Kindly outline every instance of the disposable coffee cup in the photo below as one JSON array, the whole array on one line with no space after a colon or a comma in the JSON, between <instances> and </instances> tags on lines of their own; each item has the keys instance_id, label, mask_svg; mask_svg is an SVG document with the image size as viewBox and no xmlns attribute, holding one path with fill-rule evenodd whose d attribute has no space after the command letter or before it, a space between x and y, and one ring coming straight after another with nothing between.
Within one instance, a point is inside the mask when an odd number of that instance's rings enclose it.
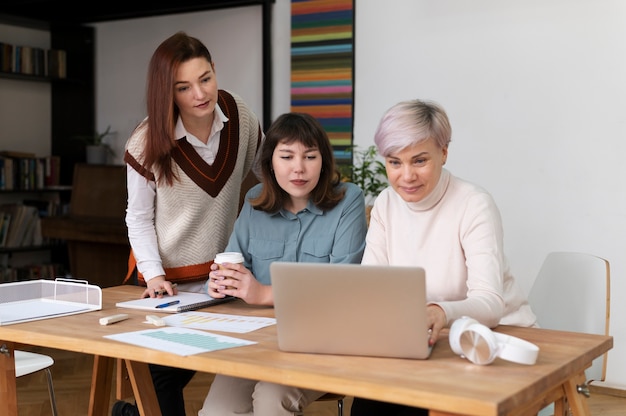
<instances>
[{"instance_id":1,"label":"disposable coffee cup","mask_svg":"<svg viewBox=\"0 0 626 416\"><path fill-rule=\"evenodd\" d=\"M244 262L244 259L242 254L238 252L223 252L217 254L214 259L214 263L218 264L219 269L226 269L223 265L225 263L240 264ZM235 289L231 286L228 286L227 289Z\"/></svg>"},{"instance_id":2,"label":"disposable coffee cup","mask_svg":"<svg viewBox=\"0 0 626 416\"><path fill-rule=\"evenodd\" d=\"M218 253L215 257L214 262L220 266L224 263L231 263L236 264L245 262L242 254L238 252L224 252Z\"/></svg>"}]
</instances>

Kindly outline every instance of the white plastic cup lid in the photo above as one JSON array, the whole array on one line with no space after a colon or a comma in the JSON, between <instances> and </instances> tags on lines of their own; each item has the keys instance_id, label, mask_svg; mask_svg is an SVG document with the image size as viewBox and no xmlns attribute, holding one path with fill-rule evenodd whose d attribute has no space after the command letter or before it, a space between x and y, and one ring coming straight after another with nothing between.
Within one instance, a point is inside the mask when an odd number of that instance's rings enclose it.
<instances>
[{"instance_id":1,"label":"white plastic cup lid","mask_svg":"<svg viewBox=\"0 0 626 416\"><path fill-rule=\"evenodd\" d=\"M215 257L214 262L218 264L227 263L243 263L244 259L242 254L238 252L221 252L223 253L218 253Z\"/></svg>"}]
</instances>

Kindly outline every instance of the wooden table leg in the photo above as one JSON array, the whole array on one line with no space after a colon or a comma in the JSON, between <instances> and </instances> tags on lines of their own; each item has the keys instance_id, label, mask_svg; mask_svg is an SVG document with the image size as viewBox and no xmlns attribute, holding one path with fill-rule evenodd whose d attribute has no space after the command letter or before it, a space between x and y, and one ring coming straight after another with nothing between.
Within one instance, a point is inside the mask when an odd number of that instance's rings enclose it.
<instances>
[{"instance_id":1,"label":"wooden table leg","mask_svg":"<svg viewBox=\"0 0 626 416\"><path fill-rule=\"evenodd\" d=\"M123 359L118 358L116 361L116 374L115 378L116 392L115 396L117 400L124 400L130 397L133 397L134 395L130 381L127 368L125 363Z\"/></svg>"},{"instance_id":2,"label":"wooden table leg","mask_svg":"<svg viewBox=\"0 0 626 416\"><path fill-rule=\"evenodd\" d=\"M94 360L92 376L92 381L90 395L90 400L88 414L90 416L109 416L109 404L111 395L113 372L113 368L114 358L99 356L94 356Z\"/></svg>"},{"instance_id":3,"label":"wooden table leg","mask_svg":"<svg viewBox=\"0 0 626 416\"><path fill-rule=\"evenodd\" d=\"M0 342L0 414L10 416L18 416L17 405L17 391L16 384L15 363L14 352L15 344L11 342Z\"/></svg>"},{"instance_id":4,"label":"wooden table leg","mask_svg":"<svg viewBox=\"0 0 626 416\"><path fill-rule=\"evenodd\" d=\"M565 396L564 396L554 401L554 416L567 416L569 413L569 408Z\"/></svg>"},{"instance_id":5,"label":"wooden table leg","mask_svg":"<svg viewBox=\"0 0 626 416\"><path fill-rule=\"evenodd\" d=\"M567 401L573 416L586 416L590 415L590 411L587 398L583 394L578 392L577 385L583 385L586 381L585 373L583 372L571 378L564 383L564 388Z\"/></svg>"},{"instance_id":6,"label":"wooden table leg","mask_svg":"<svg viewBox=\"0 0 626 416\"><path fill-rule=\"evenodd\" d=\"M125 361L130 381L132 386L136 402L139 412L141 416L162 416L148 364L144 363L127 360Z\"/></svg>"}]
</instances>

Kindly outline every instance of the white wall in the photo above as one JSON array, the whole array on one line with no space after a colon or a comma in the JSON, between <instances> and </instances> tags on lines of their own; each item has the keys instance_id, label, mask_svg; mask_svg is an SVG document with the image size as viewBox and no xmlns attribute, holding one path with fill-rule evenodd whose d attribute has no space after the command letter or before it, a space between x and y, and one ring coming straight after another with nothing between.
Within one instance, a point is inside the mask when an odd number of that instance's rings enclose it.
<instances>
[{"instance_id":1,"label":"white wall","mask_svg":"<svg viewBox=\"0 0 626 416\"><path fill-rule=\"evenodd\" d=\"M611 330L615 345L609 354L607 386L626 389L626 327L619 321L626 311L620 296L626 292L626 255L626 219L625 164L620 161L626 149L626 90L626 2L619 0L526 0L518 2L497 0L356 0L355 141L360 146L370 145L379 118L386 109L400 100L415 98L436 100L447 109L454 130L447 167L455 174L484 186L494 195L504 218L506 250L514 272L525 289L529 290L545 255L552 250L587 251L609 259L612 269L612 291ZM98 63L97 124L101 130L109 123L120 133L117 140L124 140L142 113L146 64L155 46L171 32L181 27L193 34L220 24L227 10L188 15L191 20L169 17L97 24ZM289 110L289 70L290 0L276 0L273 17L274 80L272 119ZM226 73L243 65L224 60L257 52L251 46L219 49L222 45L207 41L218 65L218 80L224 88ZM229 40L237 31L221 30L206 39ZM245 96L261 112L261 99ZM247 90L240 80L232 88L237 91Z\"/></svg>"},{"instance_id":2,"label":"white wall","mask_svg":"<svg viewBox=\"0 0 626 416\"><path fill-rule=\"evenodd\" d=\"M626 306L620 297L626 293L626 194L625 190L626 168L623 158L626 151L626 2L619 0L526 0L517 2L496 0L388 0L384 2L385 18L380 20L381 3L373 0L356 0L355 142L360 145L373 144L373 133L383 112L398 101L415 98L436 100L446 108L453 127L453 135L447 166L454 174L482 185L493 194L502 212L505 230L505 248L514 272L525 289L529 289L546 254L551 251L582 251L605 257L611 262L612 282L611 333L614 337L614 348L609 352L607 385L626 389L626 327L622 321Z\"/></svg>"}]
</instances>

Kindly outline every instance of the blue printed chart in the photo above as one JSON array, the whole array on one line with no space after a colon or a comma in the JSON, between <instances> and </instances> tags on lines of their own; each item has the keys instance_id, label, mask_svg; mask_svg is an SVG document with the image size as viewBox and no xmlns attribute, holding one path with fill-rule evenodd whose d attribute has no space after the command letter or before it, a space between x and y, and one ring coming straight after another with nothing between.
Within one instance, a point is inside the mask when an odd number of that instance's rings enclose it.
<instances>
[{"instance_id":1,"label":"blue printed chart","mask_svg":"<svg viewBox=\"0 0 626 416\"><path fill-rule=\"evenodd\" d=\"M256 342L239 339L205 332L193 329L177 327L165 327L161 328L122 333L104 336L106 338L143 347L149 348L184 356L225 349L255 344Z\"/></svg>"},{"instance_id":2,"label":"blue printed chart","mask_svg":"<svg viewBox=\"0 0 626 416\"><path fill-rule=\"evenodd\" d=\"M275 318L247 316L201 312L184 312L161 318L169 326L182 327L212 331L216 331L240 333L250 332L264 327L274 325L276 322Z\"/></svg>"}]
</instances>

